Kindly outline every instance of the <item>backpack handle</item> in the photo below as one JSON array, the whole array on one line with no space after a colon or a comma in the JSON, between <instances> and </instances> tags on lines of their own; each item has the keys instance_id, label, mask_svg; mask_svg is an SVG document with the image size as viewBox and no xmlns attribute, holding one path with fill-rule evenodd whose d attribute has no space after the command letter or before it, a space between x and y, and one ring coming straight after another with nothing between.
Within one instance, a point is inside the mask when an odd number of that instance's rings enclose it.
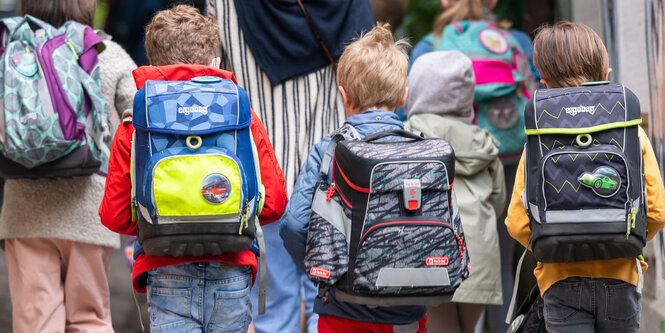
<instances>
[{"instance_id":1,"label":"backpack handle","mask_svg":"<svg viewBox=\"0 0 665 333\"><path fill-rule=\"evenodd\" d=\"M362 140L368 142L374 141L388 136L397 136L415 140L417 141L424 140L424 137L412 132L406 130L398 129L389 130L380 132L372 135Z\"/></svg>"}]
</instances>

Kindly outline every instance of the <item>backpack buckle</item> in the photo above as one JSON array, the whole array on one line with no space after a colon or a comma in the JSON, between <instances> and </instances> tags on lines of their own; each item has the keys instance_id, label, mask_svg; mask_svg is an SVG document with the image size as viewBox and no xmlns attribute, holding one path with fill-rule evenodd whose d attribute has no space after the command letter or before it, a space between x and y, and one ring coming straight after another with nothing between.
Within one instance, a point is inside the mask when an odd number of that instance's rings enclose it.
<instances>
[{"instance_id":1,"label":"backpack buckle","mask_svg":"<svg viewBox=\"0 0 665 333\"><path fill-rule=\"evenodd\" d=\"M419 179L403 179L403 195L404 205L407 210L411 211L415 211L419 209L421 205L421 184Z\"/></svg>"}]
</instances>

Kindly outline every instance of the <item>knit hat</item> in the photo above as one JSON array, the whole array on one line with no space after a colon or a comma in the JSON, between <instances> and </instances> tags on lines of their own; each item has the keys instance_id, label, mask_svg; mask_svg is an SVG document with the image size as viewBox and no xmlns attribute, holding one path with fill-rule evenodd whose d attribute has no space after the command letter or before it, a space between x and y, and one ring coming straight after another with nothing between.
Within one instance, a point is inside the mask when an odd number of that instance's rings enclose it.
<instances>
[{"instance_id":1,"label":"knit hat","mask_svg":"<svg viewBox=\"0 0 665 333\"><path fill-rule=\"evenodd\" d=\"M427 53L417 58L410 70L407 80L408 91L407 106L408 116L419 113L431 113L454 118L468 123L472 122L474 115L473 105L475 81L471 60L460 51L437 51Z\"/></svg>"}]
</instances>

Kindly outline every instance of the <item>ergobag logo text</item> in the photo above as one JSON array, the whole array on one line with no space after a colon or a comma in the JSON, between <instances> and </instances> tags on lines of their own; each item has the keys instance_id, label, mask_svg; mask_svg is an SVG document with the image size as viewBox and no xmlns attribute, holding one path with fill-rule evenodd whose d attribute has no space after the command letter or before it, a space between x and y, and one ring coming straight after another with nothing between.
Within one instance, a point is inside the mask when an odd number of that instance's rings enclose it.
<instances>
[{"instance_id":1,"label":"ergobag logo text","mask_svg":"<svg viewBox=\"0 0 665 333\"><path fill-rule=\"evenodd\" d=\"M566 113L573 116L577 115L579 113L588 113L592 115L594 115L595 111L596 111L595 106L591 105L589 106L585 106L579 105L581 106L571 107L566 107L565 110Z\"/></svg>"}]
</instances>

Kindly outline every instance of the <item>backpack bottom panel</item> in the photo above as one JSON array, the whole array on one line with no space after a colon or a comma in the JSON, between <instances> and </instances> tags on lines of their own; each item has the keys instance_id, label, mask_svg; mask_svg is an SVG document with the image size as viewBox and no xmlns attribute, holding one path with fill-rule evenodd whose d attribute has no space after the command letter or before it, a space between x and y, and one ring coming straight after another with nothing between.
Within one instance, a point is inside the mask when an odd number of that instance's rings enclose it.
<instances>
[{"instance_id":1,"label":"backpack bottom panel","mask_svg":"<svg viewBox=\"0 0 665 333\"><path fill-rule=\"evenodd\" d=\"M139 230L138 239L146 254L157 256L168 256L177 257L190 256L219 255L225 252L238 252L249 250L255 237L255 228L253 218L247 222L247 228L243 229L243 234L238 234L239 223L175 223L154 225L147 222L143 218L139 218L138 224Z\"/></svg>"},{"instance_id":2,"label":"backpack bottom panel","mask_svg":"<svg viewBox=\"0 0 665 333\"><path fill-rule=\"evenodd\" d=\"M536 259L540 262L546 263L569 262L575 262L597 260L605 260L619 258L635 258L642 254L644 244L637 236L633 235L626 237L625 233L624 234L584 235L550 236L543 237L537 240L533 241L533 249Z\"/></svg>"},{"instance_id":3,"label":"backpack bottom panel","mask_svg":"<svg viewBox=\"0 0 665 333\"><path fill-rule=\"evenodd\" d=\"M78 176L87 176L98 172L101 165L100 161L95 159L88 145L83 145L75 149L70 153L61 158L32 168L28 168L5 157L4 155L0 154L0 177L11 179L18 178L30 178L34 179L43 178L54 178L63 177L68 178Z\"/></svg>"},{"instance_id":4,"label":"backpack bottom panel","mask_svg":"<svg viewBox=\"0 0 665 333\"><path fill-rule=\"evenodd\" d=\"M335 291L335 297L339 300L346 302L366 305L370 307L403 306L437 306L451 301L454 294L452 291L450 293L442 295L432 295L420 296L414 295L390 297L392 296L382 296L378 297L354 295L355 294L348 293L336 288Z\"/></svg>"}]
</instances>

